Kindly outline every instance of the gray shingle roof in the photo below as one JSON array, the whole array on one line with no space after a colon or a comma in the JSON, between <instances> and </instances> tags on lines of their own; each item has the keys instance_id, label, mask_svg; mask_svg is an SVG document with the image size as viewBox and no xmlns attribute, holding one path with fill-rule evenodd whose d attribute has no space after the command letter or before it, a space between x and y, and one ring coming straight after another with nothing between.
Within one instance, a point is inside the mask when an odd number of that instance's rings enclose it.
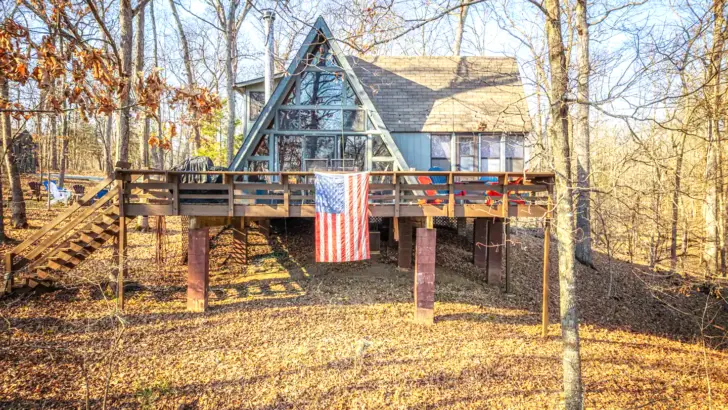
<instances>
[{"instance_id":1,"label":"gray shingle roof","mask_svg":"<svg viewBox=\"0 0 728 410\"><path fill-rule=\"evenodd\" d=\"M346 57L375 105L384 122L391 132L463 132L496 131L523 132L530 130L531 124L516 61L512 58L474 57Z\"/></svg>"}]
</instances>

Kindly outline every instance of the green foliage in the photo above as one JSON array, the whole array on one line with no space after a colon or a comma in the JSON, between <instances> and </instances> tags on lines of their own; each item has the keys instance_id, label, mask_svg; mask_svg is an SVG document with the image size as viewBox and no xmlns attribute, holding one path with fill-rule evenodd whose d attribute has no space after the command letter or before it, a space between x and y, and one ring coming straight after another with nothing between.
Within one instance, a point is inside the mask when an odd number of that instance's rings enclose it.
<instances>
[{"instance_id":1,"label":"green foliage","mask_svg":"<svg viewBox=\"0 0 728 410\"><path fill-rule=\"evenodd\" d=\"M201 129L202 141L201 147L196 151L196 155L209 157L217 165L227 166L227 147L225 139L226 137L226 123L223 122L223 109L216 110L212 120L202 123ZM244 138L243 134L236 134L234 141L234 155L242 144ZM240 119L235 119L236 126L241 123ZM222 143L217 142L221 135Z\"/></svg>"}]
</instances>

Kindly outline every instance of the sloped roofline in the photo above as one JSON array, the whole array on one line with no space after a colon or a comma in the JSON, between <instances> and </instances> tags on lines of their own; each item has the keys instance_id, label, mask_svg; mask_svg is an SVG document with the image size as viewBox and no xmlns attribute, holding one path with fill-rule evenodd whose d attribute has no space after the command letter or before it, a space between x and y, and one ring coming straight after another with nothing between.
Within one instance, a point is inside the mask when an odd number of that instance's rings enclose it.
<instances>
[{"instance_id":1,"label":"sloped roofline","mask_svg":"<svg viewBox=\"0 0 728 410\"><path fill-rule=\"evenodd\" d=\"M313 42L319 34L323 35L326 41L353 89L366 109L370 119L379 132L383 141L388 148L394 159L395 164L402 170L409 170L407 164L377 110L332 34L323 17L319 16L306 37L296 56L290 63L286 73L279 82L269 100L254 123L248 136L227 168L232 171L242 169L243 161L247 154L258 142L262 136L261 131L264 124L268 123L275 114L275 109L296 72L296 68L304 61L305 57L313 47L319 46Z\"/></svg>"}]
</instances>

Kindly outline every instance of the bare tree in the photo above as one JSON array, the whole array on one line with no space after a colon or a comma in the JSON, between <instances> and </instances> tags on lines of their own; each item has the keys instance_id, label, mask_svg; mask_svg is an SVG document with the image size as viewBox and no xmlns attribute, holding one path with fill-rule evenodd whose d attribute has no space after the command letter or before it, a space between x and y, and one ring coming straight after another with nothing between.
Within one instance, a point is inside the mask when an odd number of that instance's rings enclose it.
<instances>
[{"instance_id":1,"label":"bare tree","mask_svg":"<svg viewBox=\"0 0 728 410\"><path fill-rule=\"evenodd\" d=\"M549 130L555 174L556 202L555 232L558 243L558 266L560 282L560 306L563 346L563 374L565 409L581 409L583 405L583 392L582 387L579 330L576 291L574 223L572 216L574 211L572 192L571 159L569 145L568 122L568 105L566 98L568 87L568 70L562 34L561 4L559 0L545 0L542 7L536 3L545 16L551 78L550 108L552 121Z\"/></svg>"},{"instance_id":2,"label":"bare tree","mask_svg":"<svg viewBox=\"0 0 728 410\"><path fill-rule=\"evenodd\" d=\"M26 209L19 172L12 147L14 141L10 114L7 111L2 114L2 140L3 142L4 160L10 184L11 196L10 208L13 227L17 229L28 227L26 213ZM0 73L0 99L9 101L10 87L8 79Z\"/></svg>"},{"instance_id":3,"label":"bare tree","mask_svg":"<svg viewBox=\"0 0 728 410\"><path fill-rule=\"evenodd\" d=\"M589 112L590 108L588 102L590 98L589 91L590 74L589 33L589 24L587 20L587 0L576 0L576 27L578 38L578 63L577 96L578 102L576 106L574 134L574 146L576 161L577 176L576 181L577 185L576 228L579 235L576 245L576 259L588 266L592 266L590 215L590 186L589 179L591 171L590 166L590 133Z\"/></svg>"},{"instance_id":4,"label":"bare tree","mask_svg":"<svg viewBox=\"0 0 728 410\"><path fill-rule=\"evenodd\" d=\"M719 271L719 256L718 252L719 236L719 228L718 189L719 185L718 170L719 166L718 157L720 134L720 118L717 112L720 108L721 97L720 92L720 84L721 68L724 50L725 22L724 12L725 6L725 0L714 0L712 6L713 21L712 48L710 55L710 62L707 72L707 90L709 97L709 106L708 113L709 119L706 138L707 142L705 177L706 188L703 212L705 223L705 240L703 256L707 275L713 275Z\"/></svg>"}]
</instances>

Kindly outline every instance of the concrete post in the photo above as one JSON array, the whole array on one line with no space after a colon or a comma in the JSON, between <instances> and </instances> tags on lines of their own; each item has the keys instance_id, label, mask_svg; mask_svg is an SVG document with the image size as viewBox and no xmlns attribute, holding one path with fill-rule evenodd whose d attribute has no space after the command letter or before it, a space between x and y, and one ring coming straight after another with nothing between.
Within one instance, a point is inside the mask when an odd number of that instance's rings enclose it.
<instances>
[{"instance_id":1,"label":"concrete post","mask_svg":"<svg viewBox=\"0 0 728 410\"><path fill-rule=\"evenodd\" d=\"M425 324L434 324L434 318L435 269L436 251L436 229L417 228L416 232L415 273L414 295L415 301L415 322Z\"/></svg>"},{"instance_id":2,"label":"concrete post","mask_svg":"<svg viewBox=\"0 0 728 410\"><path fill-rule=\"evenodd\" d=\"M203 312L207 309L208 301L209 273L209 227L197 228L193 222L194 218L192 218L189 231L188 255L188 278L187 301L187 310L194 312Z\"/></svg>"}]
</instances>

